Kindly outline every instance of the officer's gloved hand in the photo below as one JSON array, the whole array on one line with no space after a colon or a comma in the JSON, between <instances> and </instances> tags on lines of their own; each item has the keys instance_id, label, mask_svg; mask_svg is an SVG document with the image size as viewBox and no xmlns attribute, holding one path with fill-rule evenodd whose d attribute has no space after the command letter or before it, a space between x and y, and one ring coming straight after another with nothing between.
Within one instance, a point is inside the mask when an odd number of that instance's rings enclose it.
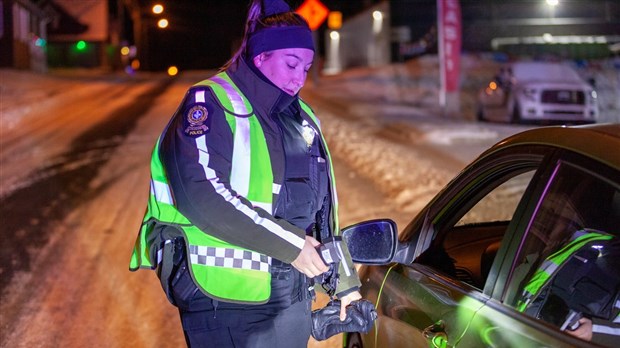
<instances>
[{"instance_id":1,"label":"officer's gloved hand","mask_svg":"<svg viewBox=\"0 0 620 348\"><path fill-rule=\"evenodd\" d=\"M369 301L361 299L353 302L347 307L347 315L345 321L340 321L340 301L336 300L332 301L325 307L312 312L312 337L318 341L321 341L341 332L360 332L367 333L372 327L377 317L377 314L374 305Z\"/></svg>"}]
</instances>

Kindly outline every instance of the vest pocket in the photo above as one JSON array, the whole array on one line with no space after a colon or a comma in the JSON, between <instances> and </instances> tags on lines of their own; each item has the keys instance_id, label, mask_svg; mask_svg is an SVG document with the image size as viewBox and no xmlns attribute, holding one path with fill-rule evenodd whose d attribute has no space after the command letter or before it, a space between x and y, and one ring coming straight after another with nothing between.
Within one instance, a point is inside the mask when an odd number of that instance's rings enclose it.
<instances>
[{"instance_id":1,"label":"vest pocket","mask_svg":"<svg viewBox=\"0 0 620 348\"><path fill-rule=\"evenodd\" d=\"M323 157L312 156L311 167L310 165L311 177L311 181L314 189L316 193L316 204L315 209L320 211L324 198L324 197L328 195L328 175L327 171L328 169L326 161Z\"/></svg>"}]
</instances>

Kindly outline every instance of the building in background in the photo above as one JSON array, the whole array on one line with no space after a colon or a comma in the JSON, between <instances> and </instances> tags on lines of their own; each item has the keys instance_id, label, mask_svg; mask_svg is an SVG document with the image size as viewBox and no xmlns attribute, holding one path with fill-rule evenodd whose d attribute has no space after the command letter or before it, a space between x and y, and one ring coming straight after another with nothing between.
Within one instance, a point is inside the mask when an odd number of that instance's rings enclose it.
<instances>
[{"instance_id":1,"label":"building in background","mask_svg":"<svg viewBox=\"0 0 620 348\"><path fill-rule=\"evenodd\" d=\"M58 18L58 13L54 10L49 1L21 0L0 0L0 67L7 68L27 69L39 72L47 71L47 63L46 48L48 41L47 29L49 24Z\"/></svg>"},{"instance_id":2,"label":"building in background","mask_svg":"<svg viewBox=\"0 0 620 348\"><path fill-rule=\"evenodd\" d=\"M390 63L390 9L389 2L383 1L368 8L343 22L340 28L324 30L325 60L323 72L327 74L335 74L347 68L359 66L378 66Z\"/></svg>"},{"instance_id":3,"label":"building in background","mask_svg":"<svg viewBox=\"0 0 620 348\"><path fill-rule=\"evenodd\" d=\"M497 52L512 56L551 57L570 59L589 59L604 58L613 54L613 45L620 42L620 0L600 0L578 1L561 0L556 2L544 0L460 0L462 14L463 34L463 50L470 52ZM390 12L393 34L392 54L394 60L402 60L411 58L421 54L437 52L436 7L436 0L389 0L391 8Z\"/></svg>"},{"instance_id":4,"label":"building in background","mask_svg":"<svg viewBox=\"0 0 620 348\"><path fill-rule=\"evenodd\" d=\"M103 67L111 67L112 63L116 58L118 49L110 44L114 33L113 28L110 24L110 14L108 0L92 0L86 1L64 0L53 0L51 4L59 14L58 20L50 25L48 33L49 37L47 46L49 67L82 67L86 68Z\"/></svg>"}]
</instances>

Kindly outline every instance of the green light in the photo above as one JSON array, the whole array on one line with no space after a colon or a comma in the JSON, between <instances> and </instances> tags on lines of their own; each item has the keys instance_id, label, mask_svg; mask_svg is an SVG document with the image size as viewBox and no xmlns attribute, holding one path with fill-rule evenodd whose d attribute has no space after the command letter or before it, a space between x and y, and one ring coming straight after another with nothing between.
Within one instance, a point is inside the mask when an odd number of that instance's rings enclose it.
<instances>
[{"instance_id":1,"label":"green light","mask_svg":"<svg viewBox=\"0 0 620 348\"><path fill-rule=\"evenodd\" d=\"M84 50L86 47L86 42L82 40L81 40L76 43L76 49L80 51Z\"/></svg>"}]
</instances>

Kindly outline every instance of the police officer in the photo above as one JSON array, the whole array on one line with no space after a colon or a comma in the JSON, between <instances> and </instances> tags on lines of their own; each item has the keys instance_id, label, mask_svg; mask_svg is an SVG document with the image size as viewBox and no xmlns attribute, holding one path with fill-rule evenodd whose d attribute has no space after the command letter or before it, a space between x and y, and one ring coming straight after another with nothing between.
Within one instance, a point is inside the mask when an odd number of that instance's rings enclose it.
<instances>
[{"instance_id":1,"label":"police officer","mask_svg":"<svg viewBox=\"0 0 620 348\"><path fill-rule=\"evenodd\" d=\"M218 74L190 88L156 144L151 161L151 187L147 210L132 256L130 269L147 268L156 269L169 300L178 307L188 346L239 347L306 347L310 334L310 313L313 279L329 269L315 249L324 238L338 235L337 202L332 165L328 149L313 111L298 95L313 61L314 49L311 33L306 22L291 10L283 0L253 0L249 9L244 38L240 48ZM337 247L339 252L337 297L341 300L341 320L346 316L346 305L361 298L358 289L360 283L346 246L342 244Z\"/></svg>"}]
</instances>

